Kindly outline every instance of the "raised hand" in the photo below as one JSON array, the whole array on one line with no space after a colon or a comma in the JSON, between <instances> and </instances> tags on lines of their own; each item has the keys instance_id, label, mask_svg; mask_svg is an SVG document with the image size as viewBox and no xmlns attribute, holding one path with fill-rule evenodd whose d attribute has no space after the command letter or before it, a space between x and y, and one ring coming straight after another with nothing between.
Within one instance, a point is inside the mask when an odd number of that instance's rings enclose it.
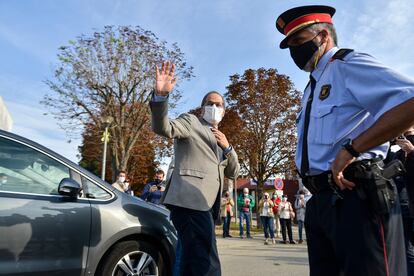
<instances>
[{"instance_id":1,"label":"raised hand","mask_svg":"<svg viewBox=\"0 0 414 276\"><path fill-rule=\"evenodd\" d=\"M174 78L175 65L168 61L163 63L160 71L158 66L156 66L156 78L155 91L156 95L161 96L168 96L168 95L173 89L178 79Z\"/></svg>"}]
</instances>

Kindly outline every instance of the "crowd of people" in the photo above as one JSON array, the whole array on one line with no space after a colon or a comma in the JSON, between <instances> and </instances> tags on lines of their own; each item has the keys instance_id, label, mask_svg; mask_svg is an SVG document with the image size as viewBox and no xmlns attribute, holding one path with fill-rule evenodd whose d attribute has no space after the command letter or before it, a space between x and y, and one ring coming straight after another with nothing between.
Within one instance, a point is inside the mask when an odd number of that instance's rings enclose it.
<instances>
[{"instance_id":1,"label":"crowd of people","mask_svg":"<svg viewBox=\"0 0 414 276\"><path fill-rule=\"evenodd\" d=\"M281 243L297 244L293 237L292 225L296 220L298 227L298 243L303 243L303 230L305 218L306 202L305 193L310 193L304 188L298 190L294 204L288 201L287 195L283 195L275 191L271 197L268 192L264 192L257 206L257 211L256 216L258 220L260 219L261 224L264 234L264 244L276 244L276 238L280 237L280 232L282 238ZM245 187L237 199L237 210L239 222L239 236L241 239L246 238L252 239L251 230L253 211L255 207L255 200L253 196L249 194L249 189ZM223 238L232 237L229 232L231 219L234 213L234 202L230 195L229 191L224 191L221 201L221 213L223 225ZM243 235L246 230L246 236Z\"/></svg>"}]
</instances>

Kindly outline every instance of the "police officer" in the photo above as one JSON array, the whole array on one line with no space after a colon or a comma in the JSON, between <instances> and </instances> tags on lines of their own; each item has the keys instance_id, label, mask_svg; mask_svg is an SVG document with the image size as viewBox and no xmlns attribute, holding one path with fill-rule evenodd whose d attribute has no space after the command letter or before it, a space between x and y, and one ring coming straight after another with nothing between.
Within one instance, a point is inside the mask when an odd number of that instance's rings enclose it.
<instances>
[{"instance_id":1,"label":"police officer","mask_svg":"<svg viewBox=\"0 0 414 276\"><path fill-rule=\"evenodd\" d=\"M371 56L348 49L337 49L337 38L332 19L336 9L326 6L304 6L291 9L281 14L276 21L276 27L285 37L280 44L281 49L289 48L292 59L299 68L310 73L310 81L304 92L301 110L297 117L298 139L296 163L306 187L314 194L307 204L305 228L307 237L310 268L310 275L406 275L406 269L401 219L398 202L391 182L381 178L382 166L380 159L385 157L389 146L386 142L395 137L414 123L414 81L403 76L380 63ZM384 195L383 201L368 191L366 187L374 187Z\"/></svg>"}]
</instances>

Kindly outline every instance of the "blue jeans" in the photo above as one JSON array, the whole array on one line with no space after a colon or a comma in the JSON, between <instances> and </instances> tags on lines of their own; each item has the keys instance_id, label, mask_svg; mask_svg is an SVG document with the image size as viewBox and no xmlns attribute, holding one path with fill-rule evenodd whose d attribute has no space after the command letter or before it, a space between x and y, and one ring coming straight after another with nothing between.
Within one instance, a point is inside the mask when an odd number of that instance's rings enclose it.
<instances>
[{"instance_id":1,"label":"blue jeans","mask_svg":"<svg viewBox=\"0 0 414 276\"><path fill-rule=\"evenodd\" d=\"M298 222L298 233L299 239L300 241L304 240L302 238L302 233L303 229L304 221L300 220L296 221Z\"/></svg>"},{"instance_id":2,"label":"blue jeans","mask_svg":"<svg viewBox=\"0 0 414 276\"><path fill-rule=\"evenodd\" d=\"M246 222L246 233L248 237L250 234L250 212L248 213L242 211L241 210L239 214L240 224L240 236L243 236L243 221L245 218Z\"/></svg>"},{"instance_id":3,"label":"blue jeans","mask_svg":"<svg viewBox=\"0 0 414 276\"><path fill-rule=\"evenodd\" d=\"M224 217L223 218L223 237L225 237L229 236L229 231L231 219L230 213L226 213L228 214Z\"/></svg>"},{"instance_id":4,"label":"blue jeans","mask_svg":"<svg viewBox=\"0 0 414 276\"><path fill-rule=\"evenodd\" d=\"M260 217L263 225L264 234L266 239L269 238L269 234L271 239L275 238L274 237L274 233L273 226L274 222L273 221L273 217L263 216Z\"/></svg>"}]
</instances>

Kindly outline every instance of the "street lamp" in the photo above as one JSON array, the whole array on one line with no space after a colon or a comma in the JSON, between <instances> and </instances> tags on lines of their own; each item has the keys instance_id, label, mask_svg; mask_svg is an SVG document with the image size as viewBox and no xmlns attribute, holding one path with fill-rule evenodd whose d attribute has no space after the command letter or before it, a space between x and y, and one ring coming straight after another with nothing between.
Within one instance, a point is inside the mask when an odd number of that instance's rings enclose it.
<instances>
[{"instance_id":1,"label":"street lamp","mask_svg":"<svg viewBox=\"0 0 414 276\"><path fill-rule=\"evenodd\" d=\"M108 129L111 124L113 121L113 117L109 116L104 116L102 119L103 126L105 127L104 133L103 134L102 141L104 142L104 146L102 160L102 168L101 179L104 180L105 180L105 175L106 163L107 143L109 139L109 134Z\"/></svg>"}]
</instances>

